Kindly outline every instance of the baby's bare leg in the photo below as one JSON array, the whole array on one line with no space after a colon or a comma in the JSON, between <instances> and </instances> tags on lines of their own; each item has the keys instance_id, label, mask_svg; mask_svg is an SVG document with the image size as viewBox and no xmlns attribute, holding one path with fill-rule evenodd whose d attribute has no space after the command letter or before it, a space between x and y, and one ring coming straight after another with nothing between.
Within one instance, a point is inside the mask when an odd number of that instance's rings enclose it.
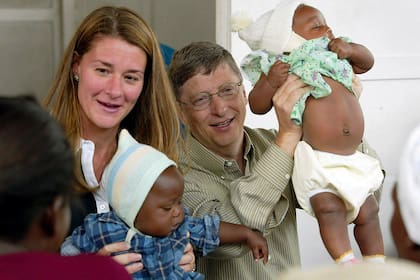
<instances>
[{"instance_id":1,"label":"baby's bare leg","mask_svg":"<svg viewBox=\"0 0 420 280\"><path fill-rule=\"evenodd\" d=\"M379 216L378 217L379 208L378 204L374 196L370 195L366 200L361 207L358 215L354 222L355 225L354 230L354 235L363 256L384 255L384 247L382 235L380 227Z\"/></svg>"},{"instance_id":2,"label":"baby's bare leg","mask_svg":"<svg viewBox=\"0 0 420 280\"><path fill-rule=\"evenodd\" d=\"M348 234L348 225L346 219L346 208L341 198L332 193L325 192L313 196L310 200L311 205L318 221L321 237L327 250L333 259L336 260L345 253L352 250Z\"/></svg>"}]
</instances>

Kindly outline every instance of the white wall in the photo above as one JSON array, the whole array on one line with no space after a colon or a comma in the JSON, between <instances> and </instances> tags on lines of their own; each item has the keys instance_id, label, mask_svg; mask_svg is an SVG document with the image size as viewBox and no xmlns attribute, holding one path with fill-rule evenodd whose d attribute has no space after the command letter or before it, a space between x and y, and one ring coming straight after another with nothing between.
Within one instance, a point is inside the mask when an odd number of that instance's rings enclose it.
<instances>
[{"instance_id":1,"label":"white wall","mask_svg":"<svg viewBox=\"0 0 420 280\"><path fill-rule=\"evenodd\" d=\"M215 41L216 37L216 4L214 1L200 0L178 0L174 1L170 0L121 0L117 1L113 0L92 0L88 1L80 0L61 0L67 5L76 7L75 17L78 18L77 22L83 18L95 8L105 5L125 6L134 10L142 16L150 25L161 43L164 43L174 48L179 48L193 41ZM69 31L71 37L74 31L72 27Z\"/></svg>"},{"instance_id":2,"label":"white wall","mask_svg":"<svg viewBox=\"0 0 420 280\"><path fill-rule=\"evenodd\" d=\"M322 11L328 23L332 28L336 36L341 35L348 36L354 40L367 46L375 56L375 64L372 70L361 76L364 88L360 101L365 117L365 135L369 142L377 151L387 172L382 195L380 216L385 245L385 253L389 256L397 256L389 228L390 217L393 208L390 196L391 187L395 180L398 170L398 161L402 146L408 134L420 121L420 41L418 30L420 23L420 1L412 0L403 0L397 5L395 1L365 0L355 0L351 1L339 0L334 1L318 0L304 1L316 7ZM309 268L321 264L332 262L322 243L315 219L300 210L298 216L299 235L303 268ZM254 19L277 4L278 0L232 0L232 13L242 10L246 12ZM252 127L273 127L276 123L273 111L264 116L253 115L249 110L246 124ZM238 38L236 34L232 34L232 52L238 63L250 51L246 44ZM356 242L352 239L353 247L357 248ZM246 82L248 90L251 86Z\"/></svg>"}]
</instances>

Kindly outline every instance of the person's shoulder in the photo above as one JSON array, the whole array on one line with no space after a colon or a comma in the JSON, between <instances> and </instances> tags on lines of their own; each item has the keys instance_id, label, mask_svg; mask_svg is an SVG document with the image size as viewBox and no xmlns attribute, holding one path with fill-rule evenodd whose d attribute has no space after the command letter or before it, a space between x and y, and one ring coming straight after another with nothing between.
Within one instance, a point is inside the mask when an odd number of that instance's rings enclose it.
<instances>
[{"instance_id":1,"label":"person's shoulder","mask_svg":"<svg viewBox=\"0 0 420 280\"><path fill-rule=\"evenodd\" d=\"M404 142L403 151L400 158L400 167L401 171L408 168L411 170L414 166L414 168L419 166L418 162L420 162L420 125L416 127L409 133L405 143Z\"/></svg>"},{"instance_id":2,"label":"person's shoulder","mask_svg":"<svg viewBox=\"0 0 420 280\"><path fill-rule=\"evenodd\" d=\"M408 139L408 142L412 145L418 146L420 142L420 125L418 125L418 126L414 128L414 130L410 132Z\"/></svg>"},{"instance_id":3,"label":"person's shoulder","mask_svg":"<svg viewBox=\"0 0 420 280\"><path fill-rule=\"evenodd\" d=\"M71 279L119 279L124 280L132 278L127 272L124 267L119 264L109 257L90 254L83 254L75 256L61 256L57 254L41 252L25 252L13 254L0 256L0 278L9 280L30 278L31 279L60 279L64 280Z\"/></svg>"},{"instance_id":4,"label":"person's shoulder","mask_svg":"<svg viewBox=\"0 0 420 280\"><path fill-rule=\"evenodd\" d=\"M251 141L261 140L265 140L271 142L275 137L277 133L278 132L274 129L255 128L251 128L246 126L244 127L245 133L245 135L249 137Z\"/></svg>"},{"instance_id":5,"label":"person's shoulder","mask_svg":"<svg viewBox=\"0 0 420 280\"><path fill-rule=\"evenodd\" d=\"M278 132L274 129L254 128L244 127L245 133L245 148L246 150L250 150L252 149L255 153L260 155L266 151L270 146L274 145L274 140Z\"/></svg>"},{"instance_id":6,"label":"person's shoulder","mask_svg":"<svg viewBox=\"0 0 420 280\"><path fill-rule=\"evenodd\" d=\"M84 220L85 227L86 225L99 224L106 224L111 226L115 226L119 227L123 226L125 229L125 224L115 211L112 210L107 212L101 213L91 213L86 216Z\"/></svg>"},{"instance_id":7,"label":"person's shoulder","mask_svg":"<svg viewBox=\"0 0 420 280\"><path fill-rule=\"evenodd\" d=\"M95 240L99 242L99 240L104 241L110 238L114 241L123 241L118 239L123 238L125 235L129 228L117 214L113 211L102 213L94 213L88 214L85 218L83 225L78 227L73 231L72 235L74 240L79 238L85 235L89 236ZM104 237L107 236L107 238Z\"/></svg>"}]
</instances>

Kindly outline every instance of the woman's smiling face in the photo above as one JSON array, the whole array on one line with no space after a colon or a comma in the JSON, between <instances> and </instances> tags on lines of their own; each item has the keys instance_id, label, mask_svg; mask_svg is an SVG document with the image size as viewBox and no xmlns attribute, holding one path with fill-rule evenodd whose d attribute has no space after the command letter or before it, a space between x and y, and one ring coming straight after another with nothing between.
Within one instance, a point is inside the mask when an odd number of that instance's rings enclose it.
<instances>
[{"instance_id":1,"label":"woman's smiling face","mask_svg":"<svg viewBox=\"0 0 420 280\"><path fill-rule=\"evenodd\" d=\"M136 103L143 88L144 77L147 61L146 53L142 49L128 43L122 39L117 37L106 36L104 37L99 37L93 42L90 50L81 57L77 57L73 65L73 73L79 77L78 86L78 98L82 111L81 119L84 128L90 127L98 129L114 129L119 127L121 122L129 113L133 108Z\"/></svg>"}]
</instances>

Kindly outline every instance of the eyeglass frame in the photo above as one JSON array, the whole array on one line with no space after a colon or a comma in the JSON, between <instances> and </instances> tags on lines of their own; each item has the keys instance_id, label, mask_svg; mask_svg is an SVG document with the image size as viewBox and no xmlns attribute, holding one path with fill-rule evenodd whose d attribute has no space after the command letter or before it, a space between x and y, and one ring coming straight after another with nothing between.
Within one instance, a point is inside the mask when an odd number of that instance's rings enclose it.
<instances>
[{"instance_id":1,"label":"eyeglass frame","mask_svg":"<svg viewBox=\"0 0 420 280\"><path fill-rule=\"evenodd\" d=\"M239 88L243 85L243 81L241 79L239 82L235 82L227 83L223 85L221 85L217 91L217 92L213 93L205 92L200 92L196 94L205 94L208 98L208 102L202 105L199 105L197 109L197 105L195 105L190 102L186 102L179 99L177 99L177 102L184 105L191 107L193 110L197 111L201 111L207 109L211 103L213 96L215 96L216 95L224 100L230 100L229 97L233 98L232 99L238 95L240 91ZM223 90L228 86L230 86L230 85L234 86L237 90L234 94L226 95L220 95Z\"/></svg>"}]
</instances>

